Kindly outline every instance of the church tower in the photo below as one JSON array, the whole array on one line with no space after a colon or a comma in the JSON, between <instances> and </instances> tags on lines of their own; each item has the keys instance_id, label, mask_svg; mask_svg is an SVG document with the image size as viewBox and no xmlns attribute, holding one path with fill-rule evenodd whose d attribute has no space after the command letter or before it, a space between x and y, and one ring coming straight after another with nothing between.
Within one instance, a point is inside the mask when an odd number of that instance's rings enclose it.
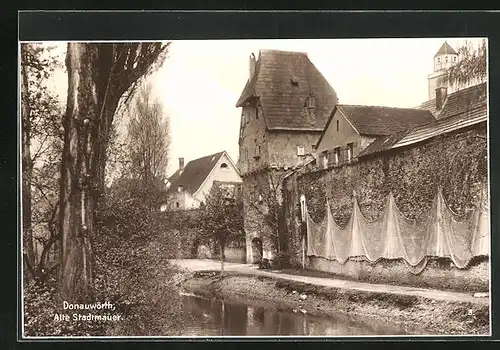
<instances>
[{"instance_id":1,"label":"church tower","mask_svg":"<svg viewBox=\"0 0 500 350\"><path fill-rule=\"evenodd\" d=\"M434 72L428 75L428 88L429 100L434 99L436 94L436 89L444 86L442 79L445 74L447 69L458 63L458 53L445 41L434 57ZM447 86L448 90L448 93L454 92L456 89L452 86Z\"/></svg>"}]
</instances>

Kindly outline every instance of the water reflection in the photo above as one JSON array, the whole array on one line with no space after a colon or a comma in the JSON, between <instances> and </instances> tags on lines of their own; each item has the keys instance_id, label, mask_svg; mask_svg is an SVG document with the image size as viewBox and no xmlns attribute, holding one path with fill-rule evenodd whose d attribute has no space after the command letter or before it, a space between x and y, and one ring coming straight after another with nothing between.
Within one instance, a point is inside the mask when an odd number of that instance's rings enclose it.
<instances>
[{"instance_id":1,"label":"water reflection","mask_svg":"<svg viewBox=\"0 0 500 350\"><path fill-rule=\"evenodd\" d=\"M406 330L387 323L371 324L362 324L352 321L347 315L340 315L336 317L325 317L303 314L299 310L295 313L290 310L281 310L267 306L230 302L213 299L207 299L192 295L182 295L184 311L189 317L189 324L184 335L217 335L230 336L252 335L256 336L285 335L337 336L358 335L391 335L406 334Z\"/></svg>"}]
</instances>

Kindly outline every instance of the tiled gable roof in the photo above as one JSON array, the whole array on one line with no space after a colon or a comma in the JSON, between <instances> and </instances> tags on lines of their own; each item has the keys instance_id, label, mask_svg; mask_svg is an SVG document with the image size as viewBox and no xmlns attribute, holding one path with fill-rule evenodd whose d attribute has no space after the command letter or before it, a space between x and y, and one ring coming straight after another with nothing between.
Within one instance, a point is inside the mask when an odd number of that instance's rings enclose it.
<instances>
[{"instance_id":1,"label":"tiled gable roof","mask_svg":"<svg viewBox=\"0 0 500 350\"><path fill-rule=\"evenodd\" d=\"M313 130L322 131L332 110L337 102L337 95L324 77L309 59L306 53L271 50L261 50L255 66L255 72L244 88L236 106L241 107L251 98L259 98L268 129L282 129ZM305 107L306 99L312 94L315 98L315 105L314 116L310 117Z\"/></svg>"},{"instance_id":2,"label":"tiled gable roof","mask_svg":"<svg viewBox=\"0 0 500 350\"><path fill-rule=\"evenodd\" d=\"M218 161L225 152L223 151L190 161L184 168L182 172L178 170L169 178L170 186L167 193L172 193L178 191L178 186L183 186L184 190L192 194L198 190L210 173Z\"/></svg>"},{"instance_id":3,"label":"tiled gable roof","mask_svg":"<svg viewBox=\"0 0 500 350\"><path fill-rule=\"evenodd\" d=\"M488 115L486 93L486 82L472 87L452 93L448 96L439 118L432 122L410 128L399 133L378 138L358 154L358 158L364 156L400 147L406 146L427 140L433 137L481 123L486 122ZM425 109L432 110L435 106L435 100L430 100L420 106Z\"/></svg>"},{"instance_id":4,"label":"tiled gable roof","mask_svg":"<svg viewBox=\"0 0 500 350\"><path fill-rule=\"evenodd\" d=\"M368 155L380 152L389 149L395 144L403 137L408 134L411 129L407 129L396 133L391 135L381 136L377 138L365 148L359 152L358 157L362 157Z\"/></svg>"},{"instance_id":5,"label":"tiled gable roof","mask_svg":"<svg viewBox=\"0 0 500 350\"><path fill-rule=\"evenodd\" d=\"M431 113L425 110L405 108L396 108L376 106L350 105L338 105L337 107L340 111L349 121L360 135L373 136L381 136L390 135L407 129L414 126L424 124L435 120Z\"/></svg>"},{"instance_id":6,"label":"tiled gable roof","mask_svg":"<svg viewBox=\"0 0 500 350\"><path fill-rule=\"evenodd\" d=\"M465 113L478 108L485 110L487 105L487 89L486 82L484 82L452 93L448 95L442 108L440 111L436 111L436 102L434 98L421 104L420 108L427 110L434 114L437 119L441 119L460 114Z\"/></svg>"}]
</instances>

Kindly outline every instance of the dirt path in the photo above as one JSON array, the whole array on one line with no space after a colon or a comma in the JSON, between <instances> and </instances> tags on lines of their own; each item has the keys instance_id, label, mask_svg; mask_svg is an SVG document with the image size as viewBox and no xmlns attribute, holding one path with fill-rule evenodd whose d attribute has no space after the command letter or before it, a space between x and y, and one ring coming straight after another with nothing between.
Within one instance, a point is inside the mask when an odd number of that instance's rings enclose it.
<instances>
[{"instance_id":1,"label":"dirt path","mask_svg":"<svg viewBox=\"0 0 500 350\"><path fill-rule=\"evenodd\" d=\"M369 292L380 292L401 295L421 297L433 300L460 302L468 302L480 305L489 305L489 298L481 297L482 298L475 297L471 294L447 291L428 289L380 284L375 284L330 278L326 278L307 276L302 276L289 274L278 271L273 271L259 270L255 265L245 264L231 263L225 262L225 270L230 271L257 276L264 276L311 284L328 287ZM179 267L191 271L204 271L208 270L215 271L220 271L220 261L204 259L175 259L170 262Z\"/></svg>"}]
</instances>

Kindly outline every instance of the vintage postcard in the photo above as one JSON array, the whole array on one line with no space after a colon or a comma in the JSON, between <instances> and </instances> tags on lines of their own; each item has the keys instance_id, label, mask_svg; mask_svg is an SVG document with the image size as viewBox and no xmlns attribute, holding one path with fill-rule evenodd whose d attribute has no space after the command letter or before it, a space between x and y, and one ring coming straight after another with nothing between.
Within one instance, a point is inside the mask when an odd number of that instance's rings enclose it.
<instances>
[{"instance_id":1,"label":"vintage postcard","mask_svg":"<svg viewBox=\"0 0 500 350\"><path fill-rule=\"evenodd\" d=\"M22 184L21 325L23 339L158 337L265 337L490 336L490 242L488 38L444 38L261 40L223 40L19 42L20 136Z\"/></svg>"}]
</instances>

